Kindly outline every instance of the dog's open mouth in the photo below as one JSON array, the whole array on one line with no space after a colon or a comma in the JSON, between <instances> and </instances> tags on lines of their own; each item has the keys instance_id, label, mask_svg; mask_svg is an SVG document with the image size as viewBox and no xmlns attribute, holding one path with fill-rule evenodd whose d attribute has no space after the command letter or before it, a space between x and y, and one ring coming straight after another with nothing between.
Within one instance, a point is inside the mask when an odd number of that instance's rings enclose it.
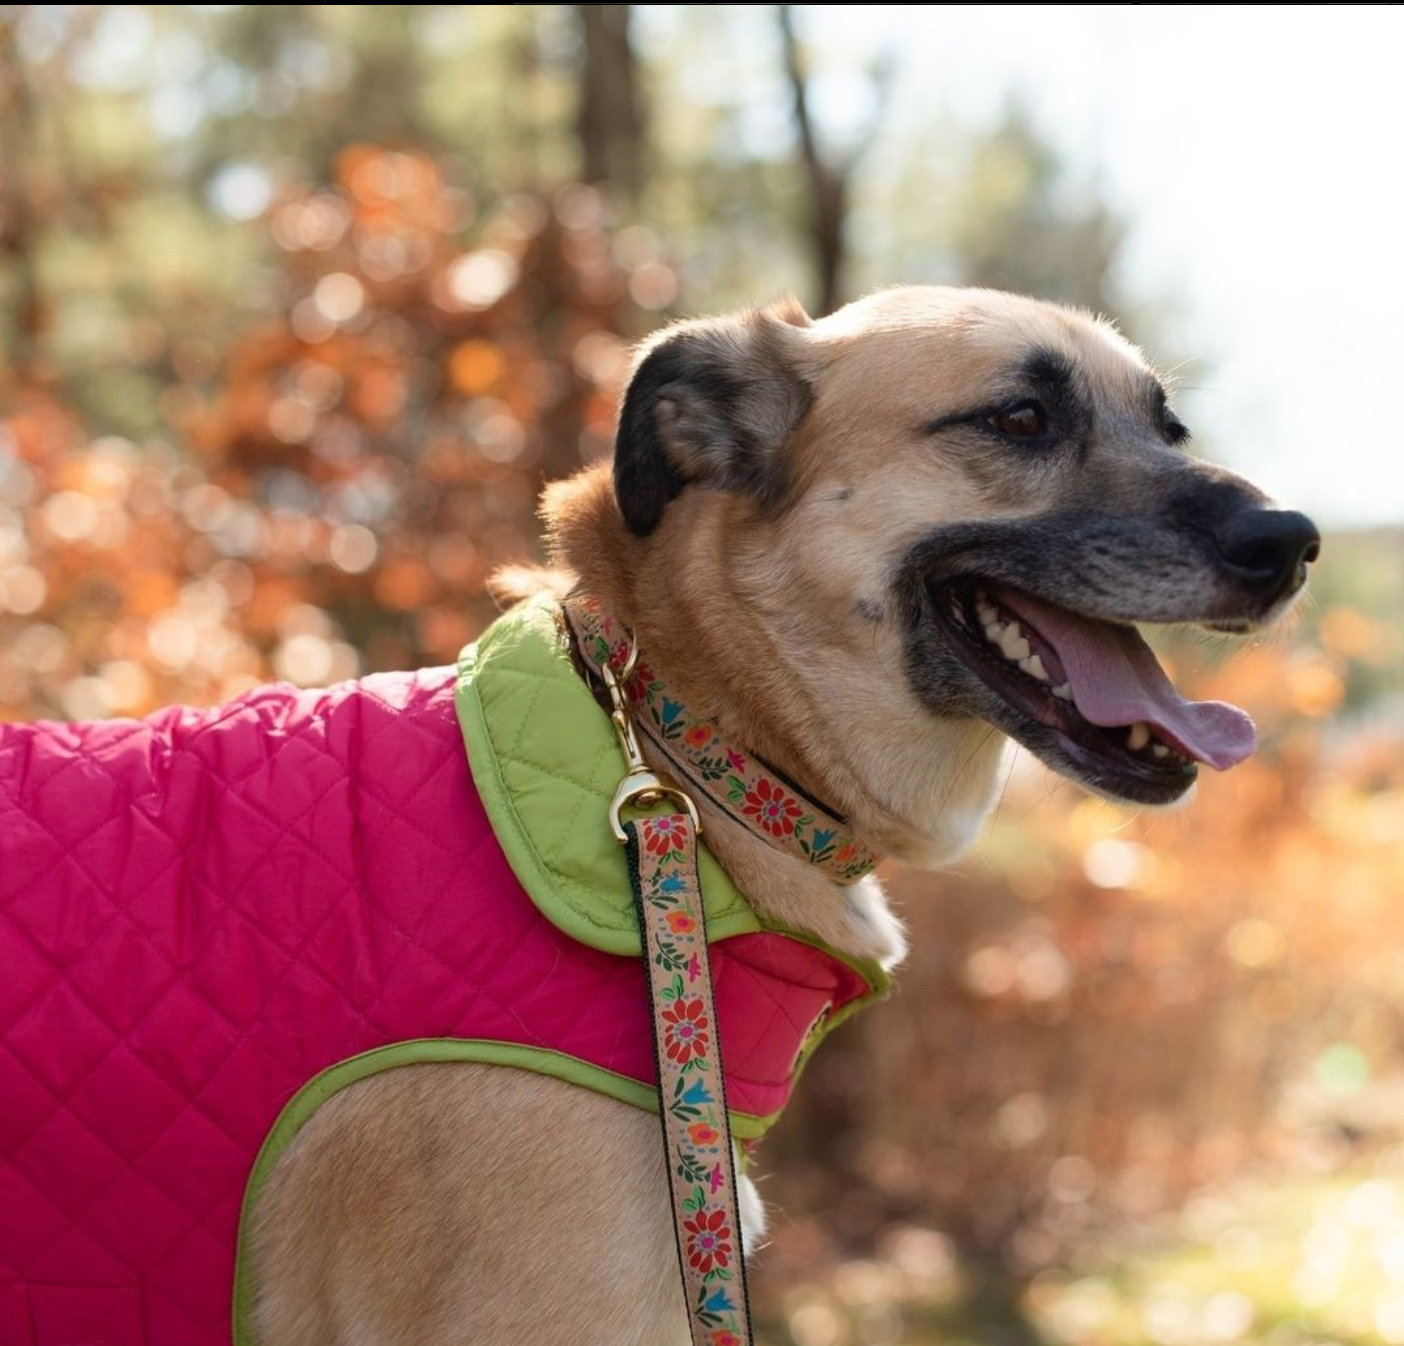
<instances>
[{"instance_id":1,"label":"dog's open mouth","mask_svg":"<svg viewBox=\"0 0 1404 1346\"><path fill-rule=\"evenodd\" d=\"M1051 764L1109 793L1147 803L1164 803L1180 797L1196 777L1199 762L1223 770L1250 756L1255 744L1255 727L1245 712L1221 702L1192 702L1180 696L1136 628L1087 617L1015 589L964 577L932 587L935 612L964 663L1017 715L1001 725Z\"/></svg>"}]
</instances>

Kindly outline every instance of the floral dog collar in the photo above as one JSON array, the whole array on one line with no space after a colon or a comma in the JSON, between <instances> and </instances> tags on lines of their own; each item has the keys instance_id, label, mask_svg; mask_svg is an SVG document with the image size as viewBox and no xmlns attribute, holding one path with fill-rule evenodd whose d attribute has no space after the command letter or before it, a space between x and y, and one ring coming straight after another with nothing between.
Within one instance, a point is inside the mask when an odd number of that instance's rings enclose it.
<instances>
[{"instance_id":1,"label":"floral dog collar","mask_svg":"<svg viewBox=\"0 0 1404 1346\"><path fill-rule=\"evenodd\" d=\"M640 730L660 749L680 778L700 791L728 815L776 847L822 869L833 882L849 885L870 872L878 861L873 852L853 835L846 821L807 794L761 758L726 742L716 722L693 715L643 657L639 658L625 686ZM565 600L565 612L583 662L595 674L607 662L616 672L624 668L630 648L629 632L592 599L574 593Z\"/></svg>"}]
</instances>

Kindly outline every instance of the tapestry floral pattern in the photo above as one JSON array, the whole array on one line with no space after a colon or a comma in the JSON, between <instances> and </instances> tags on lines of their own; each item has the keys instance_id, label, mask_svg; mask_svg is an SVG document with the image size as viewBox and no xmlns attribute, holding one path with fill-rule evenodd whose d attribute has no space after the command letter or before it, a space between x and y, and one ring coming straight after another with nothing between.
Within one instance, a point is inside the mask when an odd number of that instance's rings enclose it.
<instances>
[{"instance_id":1,"label":"tapestry floral pattern","mask_svg":"<svg viewBox=\"0 0 1404 1346\"><path fill-rule=\"evenodd\" d=\"M667 685L645 659L638 660L626 687L640 729L660 745L690 782L696 783L716 802L778 846L825 870L837 882L850 884L870 872L878 858L849 832L844 822L790 784L763 761L727 742L717 722L696 715L669 693ZM621 625L589 599L577 602L575 611L583 619L582 654L598 668L608 664L620 673L628 662L629 642Z\"/></svg>"},{"instance_id":2,"label":"tapestry floral pattern","mask_svg":"<svg viewBox=\"0 0 1404 1346\"><path fill-rule=\"evenodd\" d=\"M696 839L690 820L683 814L640 818L627 824L653 1002L660 1090L680 1257L691 1316L694 1346L751 1346L733 1157L730 1150L723 1079L696 861Z\"/></svg>"}]
</instances>

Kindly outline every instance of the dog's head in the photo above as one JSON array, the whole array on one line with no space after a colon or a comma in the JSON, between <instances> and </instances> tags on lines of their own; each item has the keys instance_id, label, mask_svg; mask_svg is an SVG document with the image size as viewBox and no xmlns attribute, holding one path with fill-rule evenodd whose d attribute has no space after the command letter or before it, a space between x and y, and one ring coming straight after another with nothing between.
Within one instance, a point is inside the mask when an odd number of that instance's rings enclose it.
<instances>
[{"instance_id":1,"label":"dog's head","mask_svg":"<svg viewBox=\"0 0 1404 1346\"><path fill-rule=\"evenodd\" d=\"M1233 473L1191 457L1162 383L1139 352L1105 323L1062 307L990 291L919 288L884 291L814 323L793 303L668 329L644 350L622 409L613 472L614 494L628 532L640 639L670 641L669 612L716 677L751 710L752 727L860 814L865 807L924 826L957 796L978 816L998 761L985 727L1000 728L1060 773L1102 794L1144 803L1170 803L1188 790L1201 762L1226 767L1252 750L1252 724L1231 706L1184 701L1166 679L1132 623L1198 623L1218 631L1249 632L1278 617L1300 590L1319 538L1305 516L1272 507L1260 491Z\"/></svg>"}]
</instances>

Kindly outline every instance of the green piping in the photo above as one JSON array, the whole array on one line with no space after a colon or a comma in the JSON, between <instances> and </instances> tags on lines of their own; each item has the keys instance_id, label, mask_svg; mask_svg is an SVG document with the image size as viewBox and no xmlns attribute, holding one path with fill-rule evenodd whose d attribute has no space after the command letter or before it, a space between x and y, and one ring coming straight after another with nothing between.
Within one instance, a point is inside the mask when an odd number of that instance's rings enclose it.
<instances>
[{"instance_id":1,"label":"green piping","mask_svg":"<svg viewBox=\"0 0 1404 1346\"><path fill-rule=\"evenodd\" d=\"M657 1089L569 1055L548 1049L491 1040L431 1038L410 1040L366 1051L326 1068L302 1086L281 1111L258 1152L245 1189L236 1243L231 1325L233 1346L257 1346L252 1330L253 1275L248 1254L252 1213L273 1169L303 1126L327 1100L344 1088L385 1070L411 1065L471 1062L523 1069L591 1089L630 1105L658 1113ZM733 1110L729 1115L733 1133L738 1139L758 1139L779 1118L779 1111L763 1118Z\"/></svg>"}]
</instances>

